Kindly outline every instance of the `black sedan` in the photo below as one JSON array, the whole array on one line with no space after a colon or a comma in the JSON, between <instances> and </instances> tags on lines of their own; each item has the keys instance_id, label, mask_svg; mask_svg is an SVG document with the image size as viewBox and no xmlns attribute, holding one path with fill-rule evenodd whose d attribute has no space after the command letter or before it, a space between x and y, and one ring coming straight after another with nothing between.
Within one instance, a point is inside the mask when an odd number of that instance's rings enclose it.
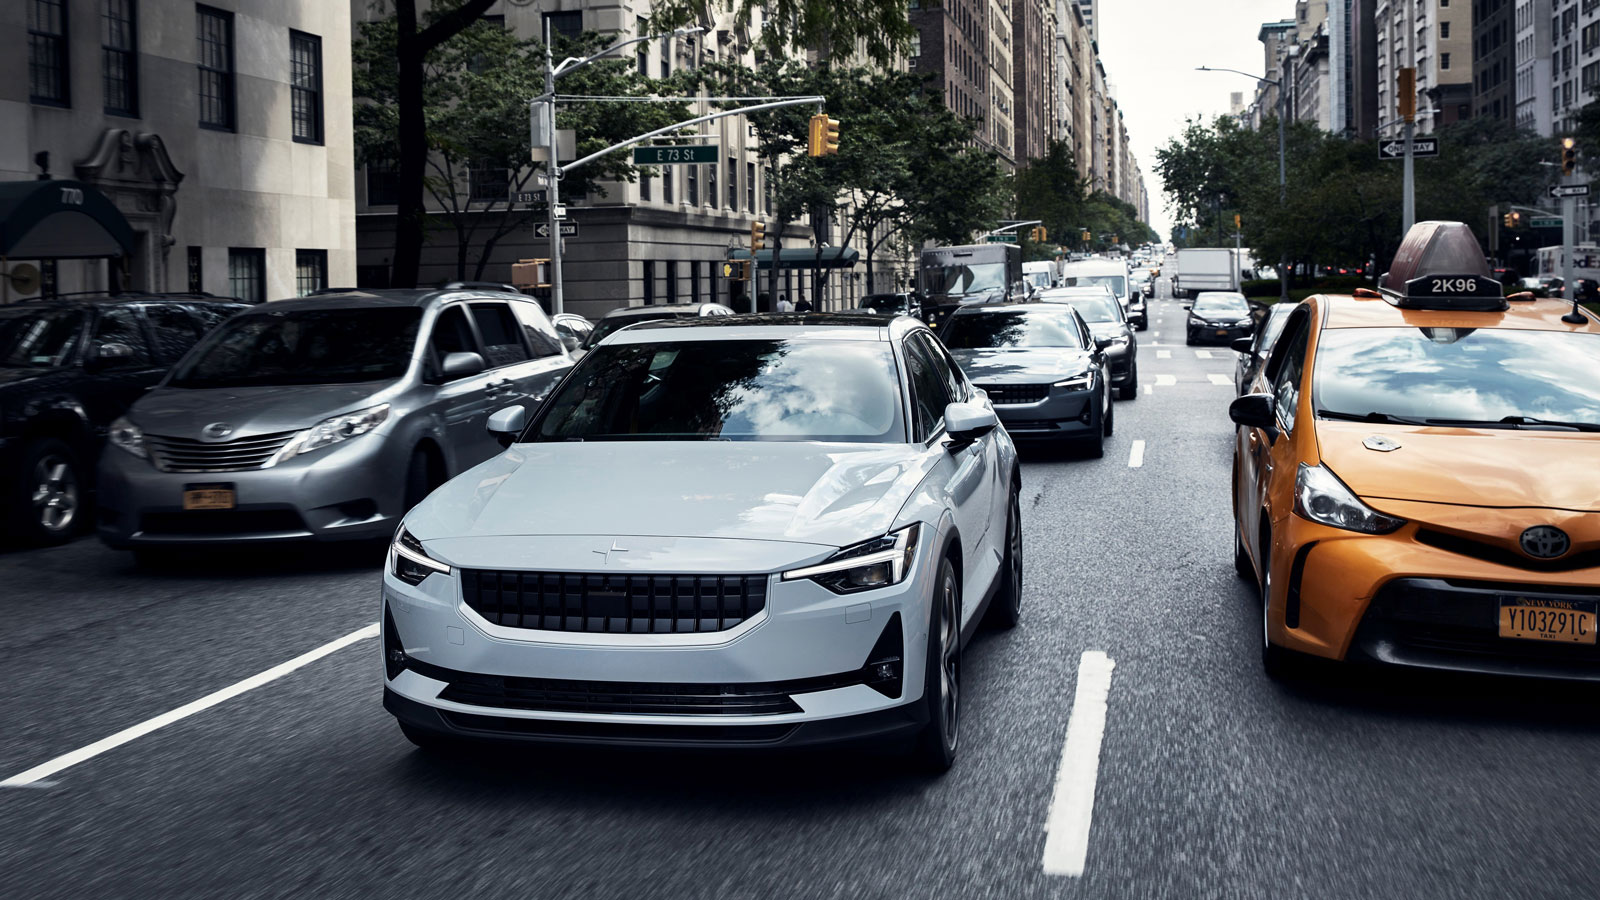
<instances>
[{"instance_id":1,"label":"black sedan","mask_svg":"<svg viewBox=\"0 0 1600 900\"><path fill-rule=\"evenodd\" d=\"M1231 345L1237 353L1235 380L1238 395L1243 395L1266 359L1288 316L1298 304L1280 303L1268 307L1263 318L1258 322L1253 336L1236 338Z\"/></svg>"},{"instance_id":2,"label":"black sedan","mask_svg":"<svg viewBox=\"0 0 1600 900\"><path fill-rule=\"evenodd\" d=\"M1090 287L1058 288L1043 292L1039 300L1044 302L1072 304L1088 325L1092 334L1105 348L1112 385L1118 400L1132 400L1138 396L1137 343L1134 329L1121 305L1102 284Z\"/></svg>"},{"instance_id":3,"label":"black sedan","mask_svg":"<svg viewBox=\"0 0 1600 900\"><path fill-rule=\"evenodd\" d=\"M974 385L986 392L1007 432L1016 442L1043 441L1068 443L1094 457L1103 456L1103 440L1114 429L1110 379L1103 341L1097 341L1086 323L1073 307L1061 304L1031 303L963 307L950 316L940 336Z\"/></svg>"},{"instance_id":4,"label":"black sedan","mask_svg":"<svg viewBox=\"0 0 1600 900\"><path fill-rule=\"evenodd\" d=\"M1186 304L1184 308L1189 311L1186 330L1186 344L1192 345L1204 342L1227 344L1238 338L1251 336L1254 332L1254 319L1248 302L1242 294L1231 292L1200 292L1192 304Z\"/></svg>"}]
</instances>

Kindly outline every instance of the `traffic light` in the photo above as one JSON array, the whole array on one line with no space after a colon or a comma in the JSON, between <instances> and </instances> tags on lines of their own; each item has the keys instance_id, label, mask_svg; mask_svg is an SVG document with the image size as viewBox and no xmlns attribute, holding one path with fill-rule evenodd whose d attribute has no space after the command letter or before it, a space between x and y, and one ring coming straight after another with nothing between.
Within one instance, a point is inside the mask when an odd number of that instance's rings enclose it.
<instances>
[{"instance_id":1,"label":"traffic light","mask_svg":"<svg viewBox=\"0 0 1600 900\"><path fill-rule=\"evenodd\" d=\"M763 222L756 221L751 224L750 237L750 248L752 255L758 251L764 249L764 234L765 228Z\"/></svg>"},{"instance_id":2,"label":"traffic light","mask_svg":"<svg viewBox=\"0 0 1600 900\"><path fill-rule=\"evenodd\" d=\"M1241 214L1236 213L1233 218L1236 231L1241 228Z\"/></svg>"},{"instance_id":3,"label":"traffic light","mask_svg":"<svg viewBox=\"0 0 1600 900\"><path fill-rule=\"evenodd\" d=\"M1575 148L1575 140L1569 137L1563 140L1561 171L1564 176L1569 176L1573 174L1576 166L1577 152Z\"/></svg>"},{"instance_id":4,"label":"traffic light","mask_svg":"<svg viewBox=\"0 0 1600 900\"><path fill-rule=\"evenodd\" d=\"M1088 230L1084 230L1081 234L1081 241L1088 242L1092 240L1092 235Z\"/></svg>"},{"instance_id":5,"label":"traffic light","mask_svg":"<svg viewBox=\"0 0 1600 900\"><path fill-rule=\"evenodd\" d=\"M1415 119L1417 98L1416 91L1416 68L1402 67L1397 70L1397 105L1400 116L1404 121L1411 122Z\"/></svg>"},{"instance_id":6,"label":"traffic light","mask_svg":"<svg viewBox=\"0 0 1600 900\"><path fill-rule=\"evenodd\" d=\"M1048 239L1048 234L1047 229L1042 226L1034 226L1029 233L1029 240L1036 243L1045 243Z\"/></svg>"},{"instance_id":7,"label":"traffic light","mask_svg":"<svg viewBox=\"0 0 1600 900\"><path fill-rule=\"evenodd\" d=\"M1503 215L1503 224L1505 228L1509 229L1513 227L1513 213L1508 212Z\"/></svg>"},{"instance_id":8,"label":"traffic light","mask_svg":"<svg viewBox=\"0 0 1600 900\"><path fill-rule=\"evenodd\" d=\"M820 113L811 117L809 124L808 156L815 157L838 153L840 137L840 121Z\"/></svg>"}]
</instances>

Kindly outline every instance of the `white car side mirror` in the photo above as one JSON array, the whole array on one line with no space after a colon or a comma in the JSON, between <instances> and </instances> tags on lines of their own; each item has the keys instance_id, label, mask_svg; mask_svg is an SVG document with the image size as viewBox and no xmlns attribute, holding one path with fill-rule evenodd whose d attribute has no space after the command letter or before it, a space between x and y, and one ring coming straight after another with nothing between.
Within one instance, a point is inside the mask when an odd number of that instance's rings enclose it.
<instances>
[{"instance_id":1,"label":"white car side mirror","mask_svg":"<svg viewBox=\"0 0 1600 900\"><path fill-rule=\"evenodd\" d=\"M513 405L499 410L490 415L486 427L488 432L492 435L504 446L510 446L526 427L527 414L523 405Z\"/></svg>"},{"instance_id":2,"label":"white car side mirror","mask_svg":"<svg viewBox=\"0 0 1600 900\"><path fill-rule=\"evenodd\" d=\"M980 402L955 402L947 405L945 412L946 431L958 445L963 445L989 433L999 424L995 411L990 407Z\"/></svg>"}]
</instances>

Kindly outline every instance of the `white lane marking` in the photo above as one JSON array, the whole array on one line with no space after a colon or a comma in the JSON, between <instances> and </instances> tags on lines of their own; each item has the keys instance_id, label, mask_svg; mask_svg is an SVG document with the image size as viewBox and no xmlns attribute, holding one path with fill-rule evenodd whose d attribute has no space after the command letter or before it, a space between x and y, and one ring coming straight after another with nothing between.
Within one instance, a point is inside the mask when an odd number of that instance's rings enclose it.
<instances>
[{"instance_id":1,"label":"white lane marking","mask_svg":"<svg viewBox=\"0 0 1600 900\"><path fill-rule=\"evenodd\" d=\"M1156 386L1169 386L1177 384L1177 380L1175 375L1167 374L1158 374L1156 377Z\"/></svg>"},{"instance_id":2,"label":"white lane marking","mask_svg":"<svg viewBox=\"0 0 1600 900\"><path fill-rule=\"evenodd\" d=\"M379 624L373 623L338 639L187 704L27 770L0 782L0 787L20 787L33 786L42 780L80 763L275 680L317 660L364 639L375 637L379 634Z\"/></svg>"},{"instance_id":3,"label":"white lane marking","mask_svg":"<svg viewBox=\"0 0 1600 900\"><path fill-rule=\"evenodd\" d=\"M1046 826L1047 834L1042 863L1046 874L1074 877L1083 875L1087 855L1100 753L1104 734L1111 677L1115 663L1102 651L1085 651L1080 658L1074 701L1054 788L1054 793Z\"/></svg>"},{"instance_id":4,"label":"white lane marking","mask_svg":"<svg viewBox=\"0 0 1600 900\"><path fill-rule=\"evenodd\" d=\"M1210 350L1194 350L1195 354L1197 358L1206 359L1210 359L1213 355Z\"/></svg>"},{"instance_id":5,"label":"white lane marking","mask_svg":"<svg viewBox=\"0 0 1600 900\"><path fill-rule=\"evenodd\" d=\"M1131 468L1141 467L1143 462L1145 449L1146 444L1144 440L1136 440L1132 442L1128 466Z\"/></svg>"},{"instance_id":6,"label":"white lane marking","mask_svg":"<svg viewBox=\"0 0 1600 900\"><path fill-rule=\"evenodd\" d=\"M1153 394L1153 384L1146 383L1143 387L1144 394L1149 395Z\"/></svg>"},{"instance_id":7,"label":"white lane marking","mask_svg":"<svg viewBox=\"0 0 1600 900\"><path fill-rule=\"evenodd\" d=\"M1157 359L1170 359L1172 355L1171 350L1157 350Z\"/></svg>"},{"instance_id":8,"label":"white lane marking","mask_svg":"<svg viewBox=\"0 0 1600 900\"><path fill-rule=\"evenodd\" d=\"M1225 374L1208 373L1207 377L1212 384L1221 385L1233 385L1233 377Z\"/></svg>"}]
</instances>

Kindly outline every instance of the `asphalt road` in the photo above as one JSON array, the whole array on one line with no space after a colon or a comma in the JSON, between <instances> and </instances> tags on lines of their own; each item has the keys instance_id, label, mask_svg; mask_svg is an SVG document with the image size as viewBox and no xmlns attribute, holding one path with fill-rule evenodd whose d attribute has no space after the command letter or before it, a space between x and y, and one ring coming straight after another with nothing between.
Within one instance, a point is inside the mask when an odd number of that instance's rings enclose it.
<instances>
[{"instance_id":1,"label":"asphalt road","mask_svg":"<svg viewBox=\"0 0 1600 900\"><path fill-rule=\"evenodd\" d=\"M1184 347L1180 304L1158 300L1151 330L1140 334L1141 397L1117 404L1116 431L1100 461L1031 453L1024 462L1026 570L1023 626L980 636L966 655L962 756L942 779L906 774L895 757L838 753L743 756L561 750L437 758L415 752L380 706L376 640L364 637L275 680L69 767L35 787L0 787L0 898L93 897L1075 897L1593 897L1594 848L1600 841L1600 735L1595 691L1516 682L1330 671L1290 688L1267 681L1258 664L1259 605L1253 589L1232 574L1228 501L1232 352ZM0 780L161 715L370 625L377 612L377 551L209 556L182 572L140 573L128 558L84 539L62 548L0 554ZM1041 860L1083 652L1102 651L1114 661L1082 876L1047 874Z\"/></svg>"}]
</instances>

